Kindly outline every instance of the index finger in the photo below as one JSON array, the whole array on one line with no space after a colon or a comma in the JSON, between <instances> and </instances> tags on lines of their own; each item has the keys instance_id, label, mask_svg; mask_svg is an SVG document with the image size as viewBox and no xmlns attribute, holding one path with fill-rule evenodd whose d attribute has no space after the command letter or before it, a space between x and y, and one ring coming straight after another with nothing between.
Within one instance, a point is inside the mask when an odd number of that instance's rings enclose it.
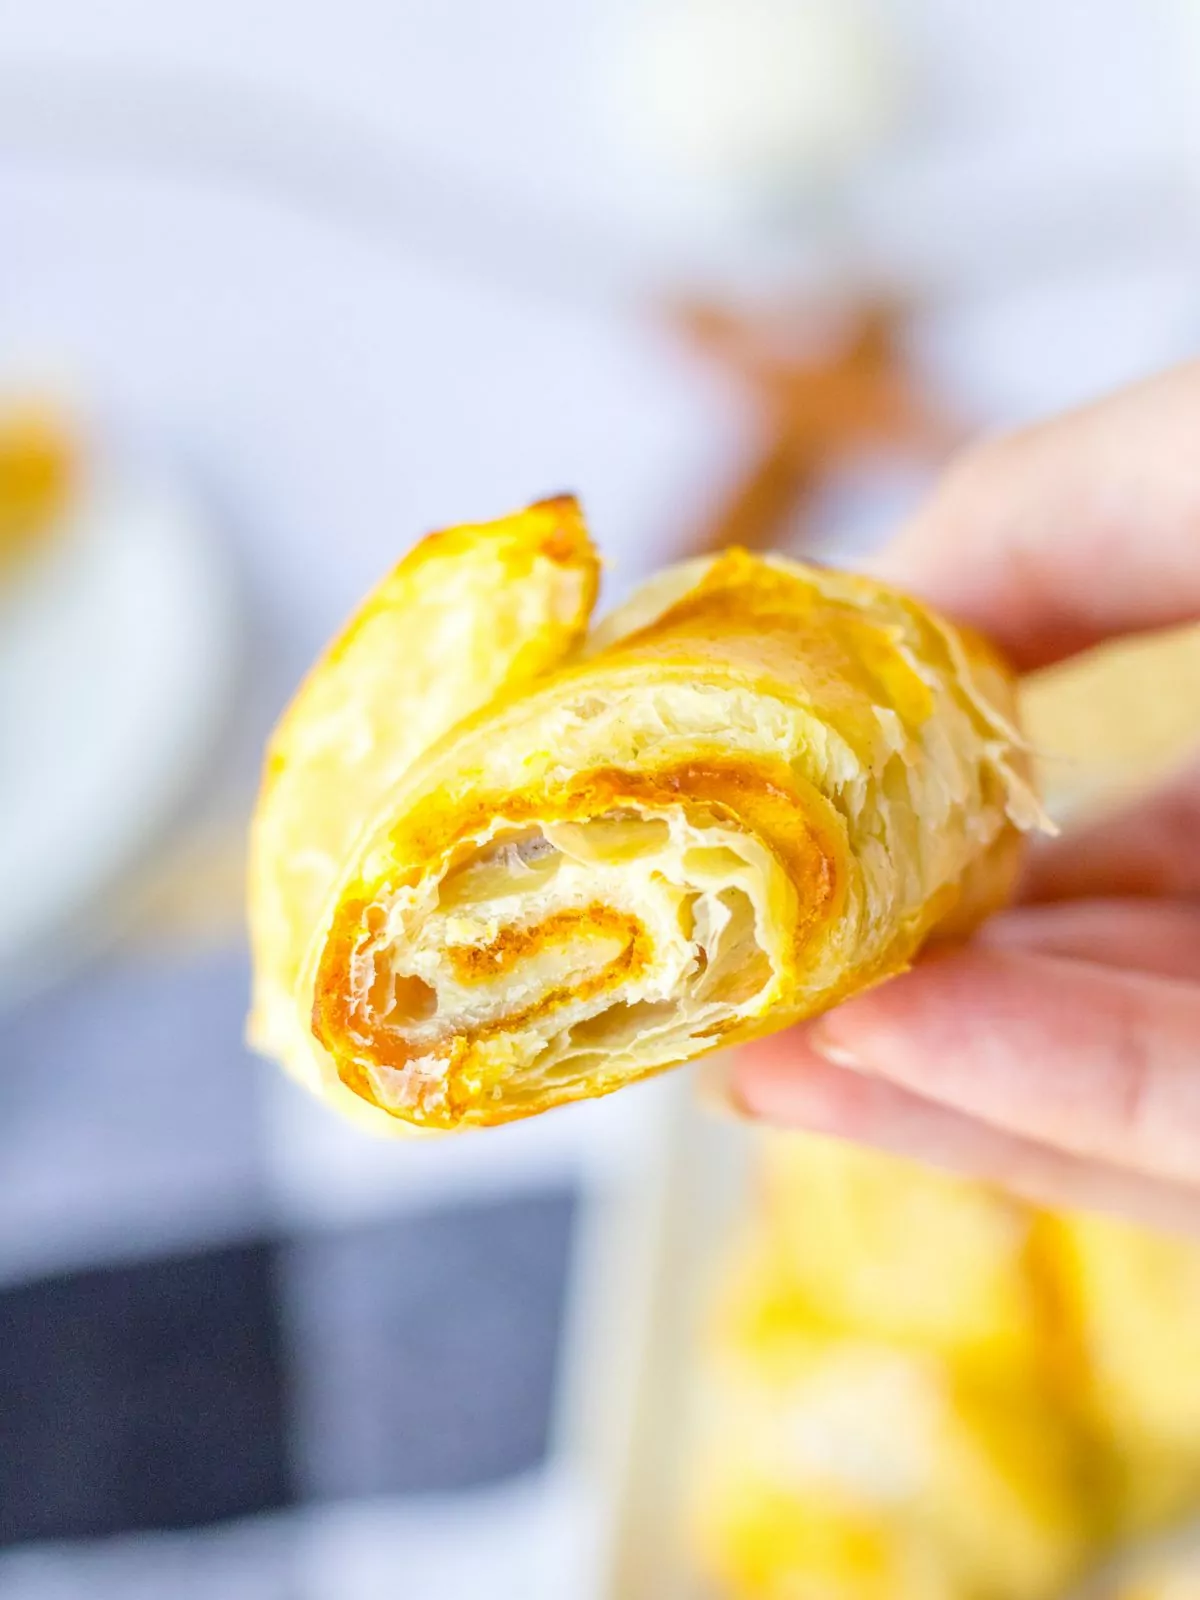
<instances>
[{"instance_id":1,"label":"index finger","mask_svg":"<svg viewBox=\"0 0 1200 1600\"><path fill-rule=\"evenodd\" d=\"M1200 1030L1200 988L1192 983L1007 944L970 946L925 960L909 972L843 1003L800 1032L807 1046L835 1066L855 1068L1004 1131L1091 1160L1194 1186L1200 1165L1200 1077L1194 1067ZM796 1048L786 1033L742 1048L738 1070ZM761 1096L755 1109L770 1113Z\"/></svg>"},{"instance_id":2,"label":"index finger","mask_svg":"<svg viewBox=\"0 0 1200 1600\"><path fill-rule=\"evenodd\" d=\"M873 570L991 636L1023 671L1049 664L1109 637L1200 619L1200 362L1194 362L1055 420L980 442L953 466L932 498L883 554Z\"/></svg>"}]
</instances>

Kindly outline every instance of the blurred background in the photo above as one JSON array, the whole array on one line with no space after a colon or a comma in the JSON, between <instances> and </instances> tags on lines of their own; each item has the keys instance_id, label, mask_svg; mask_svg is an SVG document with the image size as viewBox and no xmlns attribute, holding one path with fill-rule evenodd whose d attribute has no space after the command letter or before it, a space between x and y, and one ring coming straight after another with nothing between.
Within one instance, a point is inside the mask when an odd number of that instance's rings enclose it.
<instances>
[{"instance_id":1,"label":"blurred background","mask_svg":"<svg viewBox=\"0 0 1200 1600\"><path fill-rule=\"evenodd\" d=\"M1080 1479L1053 1554L998 1579L978 1551L949 1588L928 1568L794 1550L764 1533L745 1561L678 1535L667 1446L690 1402L661 1396L701 1337L682 1312L742 1204L743 1134L696 1130L684 1077L468 1140L400 1147L365 1141L243 1050L242 844L264 737L302 671L354 603L421 533L575 489L608 560L606 601L666 560L732 540L852 560L886 537L965 436L1072 404L1200 349L1200 2L1191 0L538 0L259 0L258 5L0 0L0 1600L384 1600L670 1596L1055 1595L1112 1533L1192 1504L1200 1422L1154 1515L1085 1528L1094 1494ZM1154 1281L1173 1285L1177 1359L1200 1370L1200 1273L1173 1255ZM702 1160L725 1211L679 1208ZM973 1202L948 1188L931 1207L957 1220ZM836 1207L859 1180L846 1170L820 1192ZM741 1482L704 1487L723 1506L748 1493ZM1025 1503L1002 1465L987 1479Z\"/></svg>"}]
</instances>

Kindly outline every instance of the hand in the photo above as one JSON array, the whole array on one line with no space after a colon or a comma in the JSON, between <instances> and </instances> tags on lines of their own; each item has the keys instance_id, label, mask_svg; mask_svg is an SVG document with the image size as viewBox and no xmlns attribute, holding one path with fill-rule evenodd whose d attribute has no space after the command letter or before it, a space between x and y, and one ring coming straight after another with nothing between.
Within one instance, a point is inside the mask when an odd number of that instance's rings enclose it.
<instances>
[{"instance_id":1,"label":"hand","mask_svg":"<svg viewBox=\"0 0 1200 1600\"><path fill-rule=\"evenodd\" d=\"M991 920L968 947L923 959L914 970L797 1029L745 1048L730 1066L729 1095L752 1118L846 1137L994 1181L1042 1203L1113 1211L1156 1225L1200 1232L1200 767L1194 777L1121 817L1047 845L1033 859L1020 906ZM1200 365L1196 363L1057 421L982 443L967 454L878 565L882 575L993 636L1023 670L1042 666L1121 634L1200 618Z\"/></svg>"}]
</instances>

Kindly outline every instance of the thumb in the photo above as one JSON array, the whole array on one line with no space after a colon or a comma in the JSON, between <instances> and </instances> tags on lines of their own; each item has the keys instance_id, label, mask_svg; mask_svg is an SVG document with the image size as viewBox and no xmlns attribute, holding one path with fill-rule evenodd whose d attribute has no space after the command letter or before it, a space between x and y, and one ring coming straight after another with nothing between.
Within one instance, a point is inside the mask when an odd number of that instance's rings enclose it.
<instances>
[{"instance_id":1,"label":"thumb","mask_svg":"<svg viewBox=\"0 0 1200 1600\"><path fill-rule=\"evenodd\" d=\"M981 442L954 464L931 499L873 566L873 571L989 634L1023 670L1044 665L1112 636L1200 618L1200 455L1194 445L1200 430L1200 363L1192 363L1053 421Z\"/></svg>"}]
</instances>

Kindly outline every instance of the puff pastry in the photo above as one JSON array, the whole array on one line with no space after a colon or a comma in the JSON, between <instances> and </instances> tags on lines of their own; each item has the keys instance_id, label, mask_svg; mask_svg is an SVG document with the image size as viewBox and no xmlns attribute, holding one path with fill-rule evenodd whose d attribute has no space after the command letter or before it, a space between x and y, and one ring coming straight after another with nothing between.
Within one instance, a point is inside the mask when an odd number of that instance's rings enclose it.
<instances>
[{"instance_id":1,"label":"puff pastry","mask_svg":"<svg viewBox=\"0 0 1200 1600\"><path fill-rule=\"evenodd\" d=\"M1056 1354L1039 1327L1044 1308L1038 1274L1031 1269L1045 1227L1029 1207L988 1186L841 1141L791 1133L772 1133L761 1142L753 1231L759 1249L773 1256L776 1292L834 1324L952 1358L959 1368L989 1381L1020 1380L1047 1368Z\"/></svg>"},{"instance_id":2,"label":"puff pastry","mask_svg":"<svg viewBox=\"0 0 1200 1600\"><path fill-rule=\"evenodd\" d=\"M1125 1536L1139 1535L1171 1523L1200 1502L1200 1250L1194 1241L1152 1233L1112 1218L1066 1213L1051 1219L1054 1266L1062 1284L1062 1302L1077 1327L1084 1404L1090 1414L1094 1436L1108 1455L1118 1529Z\"/></svg>"},{"instance_id":3,"label":"puff pastry","mask_svg":"<svg viewBox=\"0 0 1200 1600\"><path fill-rule=\"evenodd\" d=\"M1058 1596L1078 1574L1088 1554L1089 1516L1070 1429L1049 1411L1045 1390L1035 1381L989 1384L936 1352L898 1345L861 1331L832 1326L783 1293L769 1257L744 1250L707 1332L701 1400L686 1455L690 1479L688 1504L693 1546L703 1570L744 1600L809 1593L858 1594L855 1567L842 1551L847 1570L814 1573L814 1550L797 1535L814 1524L871 1528L891 1550L921 1551L953 1580L952 1592L1015 1600ZM923 1593L897 1581L896 1594Z\"/></svg>"},{"instance_id":4,"label":"puff pastry","mask_svg":"<svg viewBox=\"0 0 1200 1600\"><path fill-rule=\"evenodd\" d=\"M435 1130L501 1123L620 1086L689 1058L811 1014L903 968L930 934L965 928L1009 893L1019 833L1040 820L1012 710L1011 678L989 647L869 578L733 551L664 572L589 634L598 565L575 501L563 497L499 522L432 535L397 566L310 675L273 736L253 832L250 883L255 982L250 1037L330 1100L378 1122Z\"/></svg>"}]
</instances>

